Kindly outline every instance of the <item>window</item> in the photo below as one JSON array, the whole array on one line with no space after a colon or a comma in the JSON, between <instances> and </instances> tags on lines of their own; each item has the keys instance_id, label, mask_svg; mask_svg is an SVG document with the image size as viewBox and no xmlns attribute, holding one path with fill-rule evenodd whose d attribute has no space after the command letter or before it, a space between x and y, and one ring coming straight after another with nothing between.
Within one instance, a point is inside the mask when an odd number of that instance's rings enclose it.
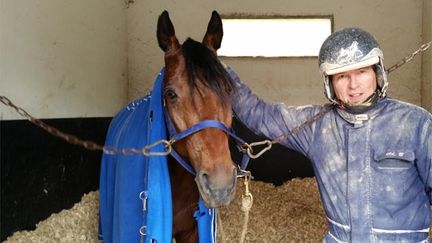
<instances>
[{"instance_id":1,"label":"window","mask_svg":"<svg viewBox=\"0 0 432 243\"><path fill-rule=\"evenodd\" d=\"M294 18L257 18L253 19L227 18L222 19L224 31L224 35L221 47L218 51L218 55L230 57L301 57L310 56L318 56L320 46L326 38L331 34L332 28L332 17L328 17L316 18L317 17L301 18L296 17Z\"/></svg>"}]
</instances>

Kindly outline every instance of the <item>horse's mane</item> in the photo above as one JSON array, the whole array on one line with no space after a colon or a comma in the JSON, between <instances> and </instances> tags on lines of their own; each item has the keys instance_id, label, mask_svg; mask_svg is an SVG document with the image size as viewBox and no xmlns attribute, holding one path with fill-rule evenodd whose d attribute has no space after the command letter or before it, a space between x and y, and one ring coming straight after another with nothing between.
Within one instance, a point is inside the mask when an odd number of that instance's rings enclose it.
<instances>
[{"instance_id":1,"label":"horse's mane","mask_svg":"<svg viewBox=\"0 0 432 243\"><path fill-rule=\"evenodd\" d=\"M221 100L228 98L233 86L230 76L227 72L224 67L218 59L215 53L214 53L200 43L192 39L188 38L182 45L183 54L185 58L187 71L189 78L189 84L193 89L191 90L197 89L197 80L216 93Z\"/></svg>"}]
</instances>

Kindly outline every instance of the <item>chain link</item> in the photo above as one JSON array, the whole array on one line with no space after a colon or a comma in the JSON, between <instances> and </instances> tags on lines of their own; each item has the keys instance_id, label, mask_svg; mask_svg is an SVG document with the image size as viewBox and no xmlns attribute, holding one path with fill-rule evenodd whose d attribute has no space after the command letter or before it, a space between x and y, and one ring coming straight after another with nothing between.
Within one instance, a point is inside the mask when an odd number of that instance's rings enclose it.
<instances>
[{"instance_id":1,"label":"chain link","mask_svg":"<svg viewBox=\"0 0 432 243\"><path fill-rule=\"evenodd\" d=\"M325 108L320 112L307 121L284 134L271 141L267 140L257 142L249 144L247 143L241 145L241 148L247 152L249 156L254 159L260 157L261 155L272 147L272 144L280 143L281 142L288 137L293 135L298 132L302 130L313 123L321 117L332 109L333 105L327 104ZM420 46L420 48L404 58L399 62L386 70L387 74L388 74L410 61L417 55L422 52L426 51L432 45L432 41L428 41L430 42L424 44ZM255 146L264 145L264 144L268 145L259 152L254 154L253 147Z\"/></svg>"},{"instance_id":2,"label":"chain link","mask_svg":"<svg viewBox=\"0 0 432 243\"><path fill-rule=\"evenodd\" d=\"M164 156L170 154L172 150L172 145L174 141L161 140L157 141L153 144L147 145L140 149L130 148L124 148L122 149L114 147L108 146L103 146L92 141L88 140L84 140L77 137L73 135L65 133L55 128L32 116L26 111L20 107L16 106L11 100L4 96L0 96L0 102L8 106L13 108L17 113L28 120L32 123L46 131L50 134L57 137L62 139L71 144L78 145L83 147L88 150L97 151L101 151L106 154L120 154L128 156L139 154L146 156ZM161 144L164 144L165 151L161 152L152 152L149 150Z\"/></svg>"},{"instance_id":3,"label":"chain link","mask_svg":"<svg viewBox=\"0 0 432 243\"><path fill-rule=\"evenodd\" d=\"M89 150L98 150L108 154L114 154L119 153L126 156L141 154L145 156L164 156L170 154L172 150L172 145L175 141L160 140L155 142L140 149L128 148L121 149L108 146L103 146L89 140L83 140L73 135L65 133L35 118L23 109L17 106L4 96L0 96L0 101L7 106L11 107L20 115L24 117L37 126L43 129L54 136L58 137L72 144L81 146ZM279 143L288 137L302 130L313 123L333 108L333 105L327 104L323 110L304 123L271 141L267 140L256 142L250 144L246 143L241 145L241 148L246 151L251 158L258 158L265 152L271 148L273 144ZM388 74L410 61L418 54L427 50L432 45L432 41L430 41L420 46L420 48L404 58L399 62L386 70L387 74ZM165 151L161 152L150 152L150 150L160 144L164 144ZM259 152L254 154L253 146L266 145L266 147Z\"/></svg>"},{"instance_id":4,"label":"chain link","mask_svg":"<svg viewBox=\"0 0 432 243\"><path fill-rule=\"evenodd\" d=\"M312 124L327 113L333 109L334 105L332 104L326 104L321 111L305 122L291 130L286 134L284 134L278 137L271 142L274 143L279 143L288 137L293 135L297 133L302 130L308 126Z\"/></svg>"},{"instance_id":5,"label":"chain link","mask_svg":"<svg viewBox=\"0 0 432 243\"><path fill-rule=\"evenodd\" d=\"M426 51L431 46L432 42L432 41L428 41L430 42L424 44L420 46L420 48L415 51L401 60L401 61L392 66L386 70L387 74L391 73L392 72L401 66L411 61L414 57L415 56L422 52Z\"/></svg>"},{"instance_id":6,"label":"chain link","mask_svg":"<svg viewBox=\"0 0 432 243\"><path fill-rule=\"evenodd\" d=\"M327 113L333 108L333 104L326 104L321 112L320 112L315 115L310 119L296 127L286 133L281 135L273 140L266 140L250 143L251 144L245 143L240 146L240 148L244 151L246 151L249 157L253 159L255 159L259 157L265 152L271 149L272 145L276 144L281 142L288 137L293 135L304 129L306 127L312 124L321 117ZM259 145L266 145L262 150L256 153L254 153L253 147L257 146L261 146Z\"/></svg>"},{"instance_id":7,"label":"chain link","mask_svg":"<svg viewBox=\"0 0 432 243\"><path fill-rule=\"evenodd\" d=\"M7 106L11 107L20 115L24 117L37 126L43 129L52 135L60 138L71 144L83 146L86 149L94 151L99 150L106 154L121 154L127 156L139 154L146 156L165 156L171 153L172 149L172 145L175 141L160 140L155 142L140 149L128 148L121 149L114 147L100 145L92 141L87 140L83 140L73 135L65 133L51 126L32 116L26 111L20 107L16 106L11 100L4 96L0 96L0 101ZM273 144L279 143L288 137L302 130L313 123L332 109L334 105L327 104L322 111L313 116L312 118L284 134L271 141L267 140L257 142L249 144L247 143L241 145L242 149L246 151L251 158L258 158L265 152L271 148ZM252 205L253 201L252 195L249 191L250 174L239 175L245 177L245 193L242 197L242 209L245 214L243 229L241 234L240 243L244 242L247 231L249 215L249 211ZM430 48L432 41L431 41L420 46L420 48L404 58L399 62L386 70L387 74L388 74L410 61L421 52L423 52ZM162 144L166 150L162 152L150 152L151 149ZM261 145L268 145L258 153L254 154L253 147ZM128 3L133 3L134 1L129 0ZM141 236L141 241L144 239ZM220 222L220 216L218 218Z\"/></svg>"}]
</instances>

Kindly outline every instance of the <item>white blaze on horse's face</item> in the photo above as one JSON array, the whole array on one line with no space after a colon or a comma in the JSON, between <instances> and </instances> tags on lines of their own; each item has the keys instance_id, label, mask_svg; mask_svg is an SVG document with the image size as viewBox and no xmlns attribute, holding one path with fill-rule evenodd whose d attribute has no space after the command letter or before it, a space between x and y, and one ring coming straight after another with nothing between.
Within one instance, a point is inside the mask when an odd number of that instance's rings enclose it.
<instances>
[{"instance_id":1,"label":"white blaze on horse's face","mask_svg":"<svg viewBox=\"0 0 432 243\"><path fill-rule=\"evenodd\" d=\"M158 39L161 49L165 51L165 63L166 67L164 96L169 115L177 131L182 131L204 120L218 120L228 127L232 126L232 114L230 96L231 83L228 75L216 56L216 51L220 46L222 39L222 23L218 14L214 11L202 44L188 38L181 47L175 35L172 24L167 15L162 14L158 24ZM216 128L207 128L173 144L175 148L194 168L197 174L195 180L201 195L207 206L216 207L229 204L234 195L236 182L236 171L231 158L228 141L229 137L224 131Z\"/></svg>"}]
</instances>

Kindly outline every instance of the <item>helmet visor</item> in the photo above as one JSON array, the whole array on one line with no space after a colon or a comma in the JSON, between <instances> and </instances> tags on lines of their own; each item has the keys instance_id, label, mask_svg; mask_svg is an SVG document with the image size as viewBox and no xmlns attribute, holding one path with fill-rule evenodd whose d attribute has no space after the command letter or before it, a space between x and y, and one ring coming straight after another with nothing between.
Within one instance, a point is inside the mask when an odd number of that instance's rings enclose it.
<instances>
[{"instance_id":1,"label":"helmet visor","mask_svg":"<svg viewBox=\"0 0 432 243\"><path fill-rule=\"evenodd\" d=\"M365 67L370 66L374 64L379 63L379 58L380 57L376 56L371 57L371 58L363 60L359 62L346 65L330 64L326 63L324 64L328 66L327 67L323 67L322 70L325 70L325 75L331 75L335 74L349 71Z\"/></svg>"}]
</instances>

